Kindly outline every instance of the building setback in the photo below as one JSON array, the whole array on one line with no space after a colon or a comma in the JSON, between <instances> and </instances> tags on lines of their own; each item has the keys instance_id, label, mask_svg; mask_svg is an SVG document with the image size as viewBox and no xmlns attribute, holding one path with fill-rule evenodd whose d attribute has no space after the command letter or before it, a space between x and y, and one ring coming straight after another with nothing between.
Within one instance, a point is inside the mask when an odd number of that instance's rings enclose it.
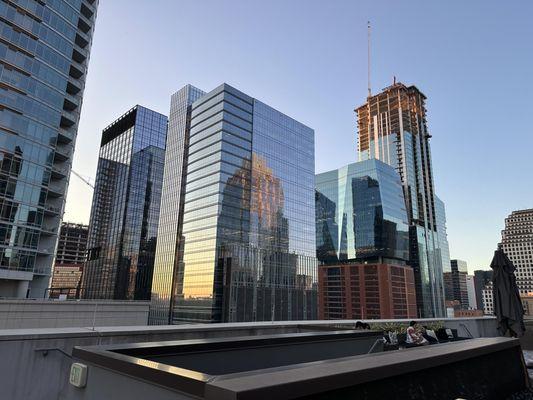
<instances>
[{"instance_id":1,"label":"building setback","mask_svg":"<svg viewBox=\"0 0 533 400\"><path fill-rule=\"evenodd\" d=\"M0 1L0 297L43 297L49 284L58 232L63 212L84 89L98 0L50 1Z\"/></svg>"},{"instance_id":2,"label":"building setback","mask_svg":"<svg viewBox=\"0 0 533 400\"><path fill-rule=\"evenodd\" d=\"M521 295L528 295L533 292L533 209L526 209L512 212L505 220L505 227L502 233L502 238L501 247L516 268L515 274L518 287Z\"/></svg>"},{"instance_id":3,"label":"building setback","mask_svg":"<svg viewBox=\"0 0 533 400\"><path fill-rule=\"evenodd\" d=\"M406 264L409 259L409 231L407 215L400 178L394 168L376 159L370 159L316 175L315 181L316 191L315 197L317 256L319 263L319 317L326 319L349 318L413 318L417 316L413 269Z\"/></svg>"},{"instance_id":4,"label":"building setback","mask_svg":"<svg viewBox=\"0 0 533 400\"><path fill-rule=\"evenodd\" d=\"M61 225L55 260L49 297L56 298L61 294L65 294L70 298L77 298L80 294L81 280L83 268L86 258L88 230L88 225L64 222Z\"/></svg>"},{"instance_id":5,"label":"building setback","mask_svg":"<svg viewBox=\"0 0 533 400\"><path fill-rule=\"evenodd\" d=\"M396 82L378 94L367 98L367 102L356 110L358 121L358 152L359 160L378 159L396 168L401 178L410 228L410 263L415 273L418 315L424 317L444 317L444 304L443 271L438 222L439 218L436 206L429 139L431 137L427 128L425 102L427 97L414 86L407 86Z\"/></svg>"},{"instance_id":6,"label":"building setback","mask_svg":"<svg viewBox=\"0 0 533 400\"><path fill-rule=\"evenodd\" d=\"M156 112L140 106L135 106L103 130L90 220L88 240L88 257L84 270L82 290L84 298L91 299L143 300L150 299L163 175L167 121L167 117Z\"/></svg>"},{"instance_id":7,"label":"building setback","mask_svg":"<svg viewBox=\"0 0 533 400\"><path fill-rule=\"evenodd\" d=\"M208 94L188 85L172 97L169 127L169 154L165 168L164 187L160 220L160 240L157 246L150 321L154 324L178 321L227 322L314 319L317 313L316 304L317 282L314 227L314 130L226 84L222 84Z\"/></svg>"}]
</instances>

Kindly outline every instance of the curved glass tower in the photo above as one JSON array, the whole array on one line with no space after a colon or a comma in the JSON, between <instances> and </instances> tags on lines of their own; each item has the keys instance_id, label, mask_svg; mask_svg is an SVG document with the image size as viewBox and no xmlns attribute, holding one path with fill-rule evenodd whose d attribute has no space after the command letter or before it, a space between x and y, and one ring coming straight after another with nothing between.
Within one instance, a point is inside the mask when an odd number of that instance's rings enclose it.
<instances>
[{"instance_id":1,"label":"curved glass tower","mask_svg":"<svg viewBox=\"0 0 533 400\"><path fill-rule=\"evenodd\" d=\"M43 297L49 284L58 231L63 212L87 71L98 0L49 0L45 2L29 0L0 1L0 296L13 297Z\"/></svg>"}]
</instances>

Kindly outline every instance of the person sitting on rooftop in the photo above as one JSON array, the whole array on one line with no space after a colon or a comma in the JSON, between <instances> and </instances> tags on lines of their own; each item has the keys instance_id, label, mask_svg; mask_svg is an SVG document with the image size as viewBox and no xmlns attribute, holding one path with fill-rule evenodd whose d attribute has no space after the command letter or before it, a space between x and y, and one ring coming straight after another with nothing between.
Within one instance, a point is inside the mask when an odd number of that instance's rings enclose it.
<instances>
[{"instance_id":1,"label":"person sitting on rooftop","mask_svg":"<svg viewBox=\"0 0 533 400\"><path fill-rule=\"evenodd\" d=\"M421 345L427 345L429 344L428 340L425 339L421 333L417 332L416 327L417 324L416 321L411 321L408 328L407 327L406 343L408 344Z\"/></svg>"}]
</instances>

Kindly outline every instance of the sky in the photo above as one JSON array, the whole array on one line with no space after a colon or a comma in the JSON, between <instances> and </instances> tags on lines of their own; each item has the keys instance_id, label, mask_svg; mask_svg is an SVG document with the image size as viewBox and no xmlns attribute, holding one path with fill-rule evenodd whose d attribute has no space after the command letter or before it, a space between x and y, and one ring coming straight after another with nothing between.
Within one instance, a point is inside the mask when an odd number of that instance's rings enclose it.
<instances>
[{"instance_id":1,"label":"sky","mask_svg":"<svg viewBox=\"0 0 533 400\"><path fill-rule=\"evenodd\" d=\"M487 268L501 236L505 218L513 210L533 207L533 22L533 1L452 0L444 2L381 0L268 0L102 0L99 7L73 164L73 170L94 181L102 129L137 103L168 115L171 94L189 83L208 92L224 81L315 129L316 173L323 172L356 161L356 126L355 107L364 104L367 93L367 20L372 24L371 86L374 93L391 84L394 76L403 83L416 85L426 96L436 194L446 203L448 237L451 257L467 260L470 271ZM92 190L76 176L71 175L64 221L89 223Z\"/></svg>"}]
</instances>

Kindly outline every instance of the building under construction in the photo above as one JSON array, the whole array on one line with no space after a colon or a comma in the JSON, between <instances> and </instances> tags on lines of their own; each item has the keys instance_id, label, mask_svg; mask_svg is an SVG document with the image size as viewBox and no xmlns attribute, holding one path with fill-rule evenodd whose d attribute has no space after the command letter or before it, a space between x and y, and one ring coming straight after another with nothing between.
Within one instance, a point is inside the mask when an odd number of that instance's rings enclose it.
<instances>
[{"instance_id":1,"label":"building under construction","mask_svg":"<svg viewBox=\"0 0 533 400\"><path fill-rule=\"evenodd\" d=\"M395 82L377 95L369 96L366 103L355 110L358 118L358 156L360 161L376 158L396 168L401 178L410 228L410 263L414 270L417 296L418 315L425 317L439 317L444 315L444 297L441 254L437 229L437 221L445 218L436 216L435 199L430 148L429 140L431 136L428 131L426 120L425 95L415 87Z\"/></svg>"}]
</instances>

